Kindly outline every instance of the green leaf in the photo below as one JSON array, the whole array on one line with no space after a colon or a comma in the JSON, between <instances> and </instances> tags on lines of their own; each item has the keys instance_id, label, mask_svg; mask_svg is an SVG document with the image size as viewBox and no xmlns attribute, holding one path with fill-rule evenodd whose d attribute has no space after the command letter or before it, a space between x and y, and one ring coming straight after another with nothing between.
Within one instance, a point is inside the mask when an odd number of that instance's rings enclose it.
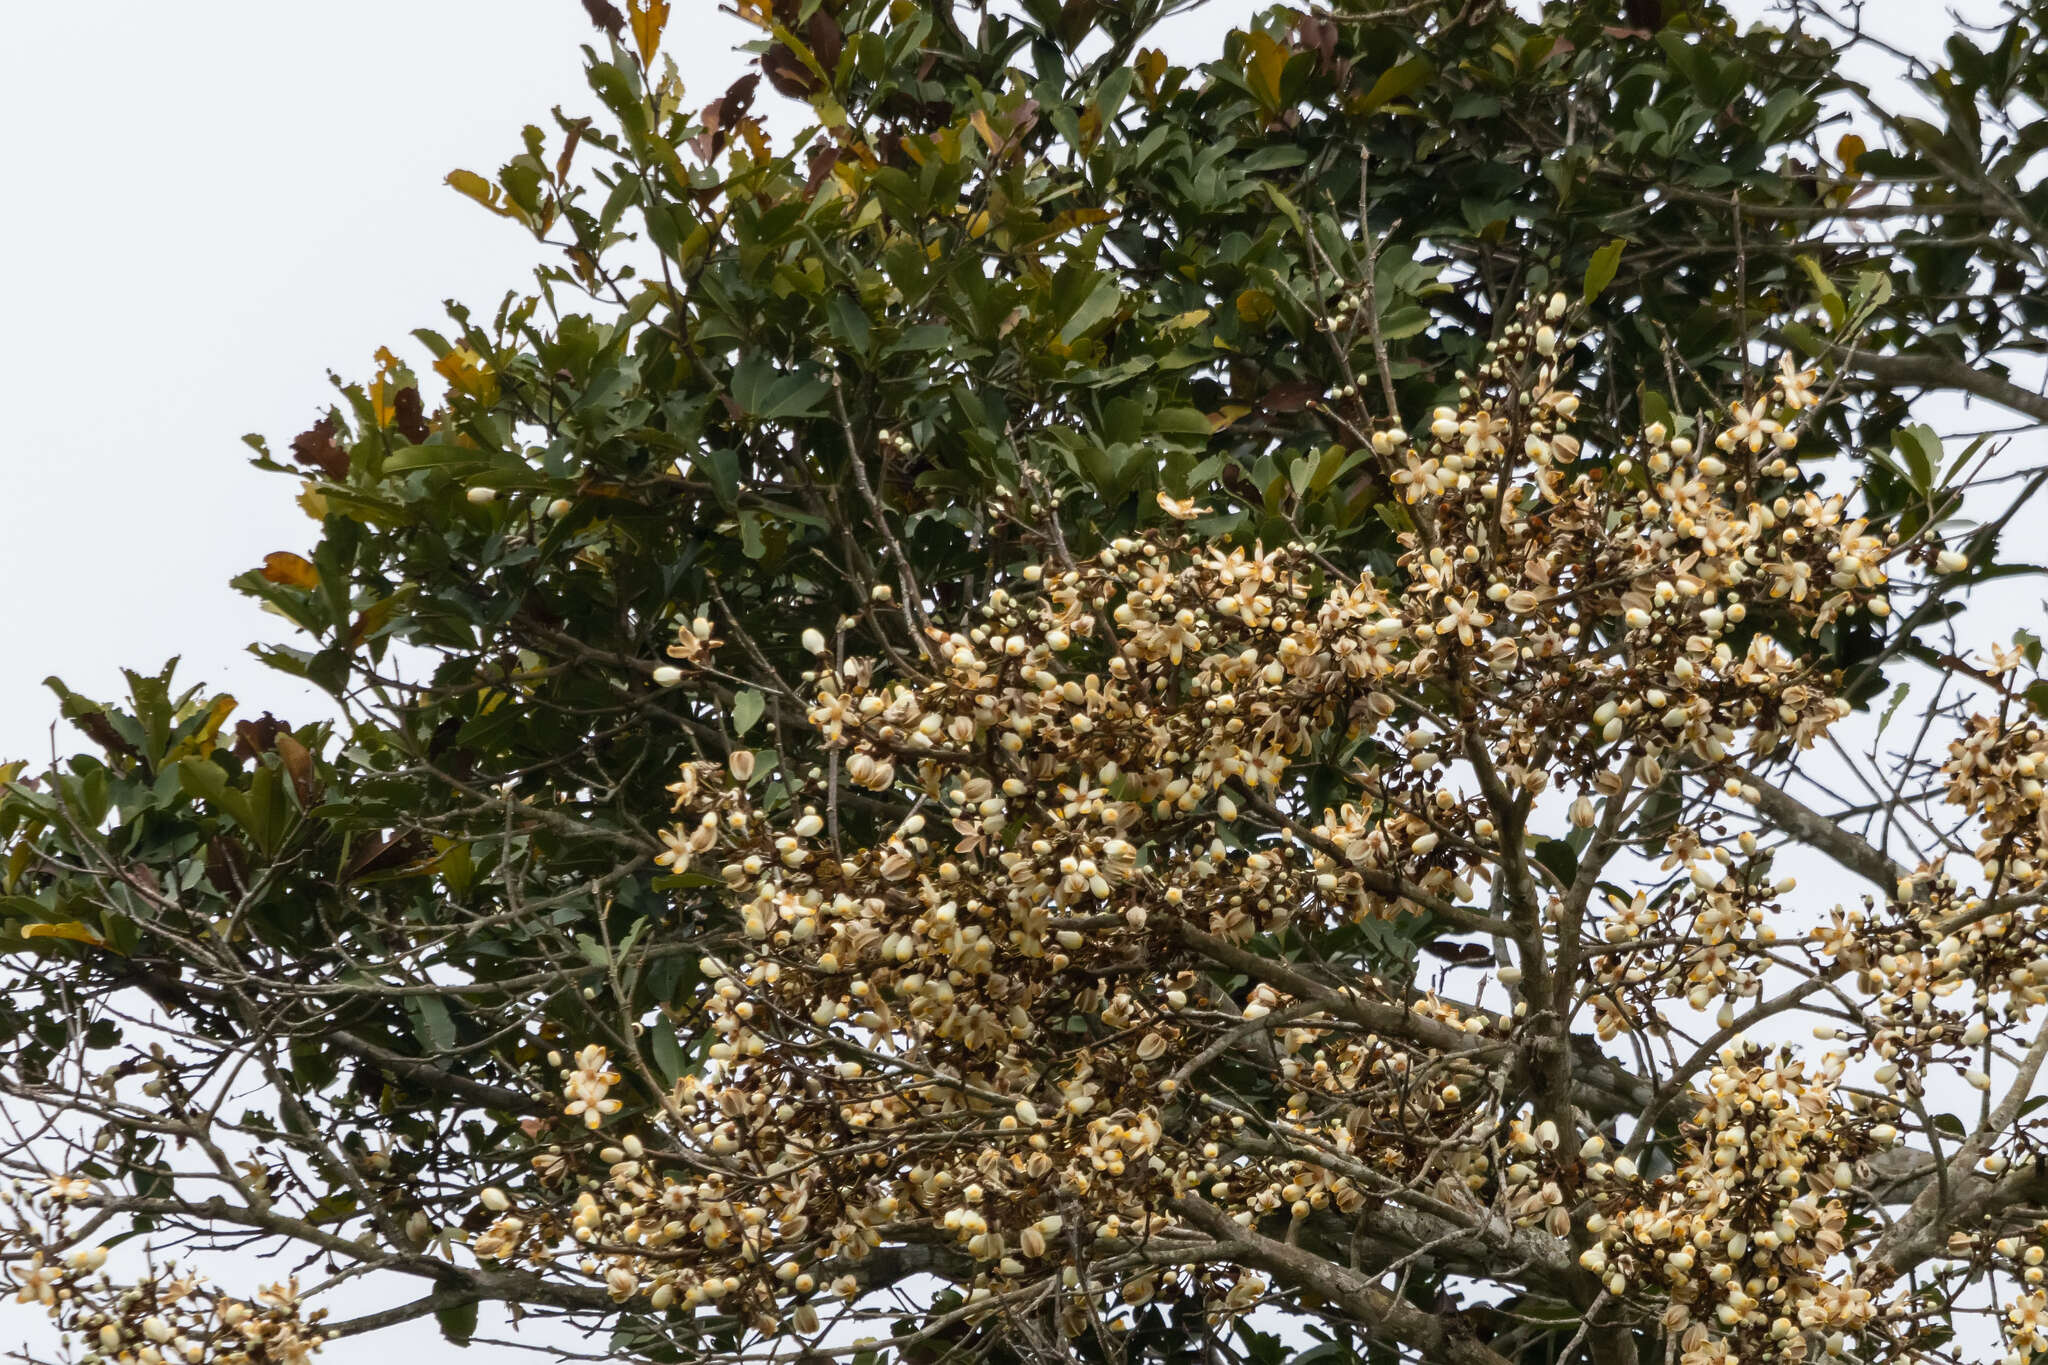
<instances>
[{"instance_id":1,"label":"green leaf","mask_svg":"<svg viewBox=\"0 0 2048 1365\"><path fill-rule=\"evenodd\" d=\"M779 420L813 414L818 402L830 390L829 382L800 370L778 372L772 359L758 351L746 357L733 371L731 393L734 400L747 415L763 421Z\"/></svg>"},{"instance_id":2,"label":"green leaf","mask_svg":"<svg viewBox=\"0 0 2048 1365\"><path fill-rule=\"evenodd\" d=\"M436 1310L434 1316L446 1341L460 1347L469 1346L478 1325L480 1307L475 1299Z\"/></svg>"},{"instance_id":3,"label":"green leaf","mask_svg":"<svg viewBox=\"0 0 2048 1365\"><path fill-rule=\"evenodd\" d=\"M1839 291L1815 259L1809 255L1802 255L1797 258L1798 264L1806 271L1834 328L1840 329L1848 317L1848 309Z\"/></svg>"},{"instance_id":4,"label":"green leaf","mask_svg":"<svg viewBox=\"0 0 2048 1365\"><path fill-rule=\"evenodd\" d=\"M736 696L732 713L732 718L735 736L743 737L758 722L765 708L765 699L762 693L753 689L743 689Z\"/></svg>"},{"instance_id":5,"label":"green leaf","mask_svg":"<svg viewBox=\"0 0 2048 1365\"><path fill-rule=\"evenodd\" d=\"M1575 881L1579 867L1579 853L1568 841L1557 839L1544 839L1534 850L1536 859L1564 885L1569 886Z\"/></svg>"},{"instance_id":6,"label":"green leaf","mask_svg":"<svg viewBox=\"0 0 2048 1365\"><path fill-rule=\"evenodd\" d=\"M1121 301L1122 296L1114 277L1104 274L1065 322L1058 336L1061 343L1070 345L1100 322L1114 314Z\"/></svg>"},{"instance_id":7,"label":"green leaf","mask_svg":"<svg viewBox=\"0 0 2048 1365\"><path fill-rule=\"evenodd\" d=\"M446 1002L437 995L414 995L406 997L405 1006L412 1023L414 1032L424 1051L430 1054L439 1054L452 1049L458 1039L455 1023Z\"/></svg>"},{"instance_id":8,"label":"green leaf","mask_svg":"<svg viewBox=\"0 0 2048 1365\"><path fill-rule=\"evenodd\" d=\"M251 828L256 824L248 797L241 791L229 786L227 772L207 759L187 758L178 761L175 765L180 786L190 796L205 800L217 810L229 815L245 828Z\"/></svg>"},{"instance_id":9,"label":"green leaf","mask_svg":"<svg viewBox=\"0 0 2048 1365\"><path fill-rule=\"evenodd\" d=\"M1894 690L1876 728L1876 736L1880 737L1891 722L1903 701L1910 691L1910 685L1906 683L1899 683Z\"/></svg>"},{"instance_id":10,"label":"green leaf","mask_svg":"<svg viewBox=\"0 0 2048 1365\"><path fill-rule=\"evenodd\" d=\"M1594 252L1584 275L1582 291L1582 303L1589 303L1599 296L1614 279L1626 242L1624 238L1615 238Z\"/></svg>"},{"instance_id":11,"label":"green leaf","mask_svg":"<svg viewBox=\"0 0 2048 1365\"><path fill-rule=\"evenodd\" d=\"M1936 471L1941 467L1943 459L1942 442L1934 429L1924 423L1901 428L1896 437L1898 448L1906 463L1909 486L1925 498L1932 490Z\"/></svg>"},{"instance_id":12,"label":"green leaf","mask_svg":"<svg viewBox=\"0 0 2048 1365\"><path fill-rule=\"evenodd\" d=\"M688 1062L680 1045L674 1029L663 1020L655 1023L647 1034L656 1072L665 1080L671 1083L681 1078L688 1069Z\"/></svg>"},{"instance_id":13,"label":"green leaf","mask_svg":"<svg viewBox=\"0 0 2048 1365\"><path fill-rule=\"evenodd\" d=\"M1360 111L1369 113L1420 88L1435 72L1435 66L1428 58L1417 56L1403 61L1381 74L1359 102Z\"/></svg>"},{"instance_id":14,"label":"green leaf","mask_svg":"<svg viewBox=\"0 0 2048 1365\"><path fill-rule=\"evenodd\" d=\"M1307 240L1308 234L1301 213L1289 197L1270 181L1261 181L1261 186L1274 205L1289 221L1297 233Z\"/></svg>"}]
</instances>

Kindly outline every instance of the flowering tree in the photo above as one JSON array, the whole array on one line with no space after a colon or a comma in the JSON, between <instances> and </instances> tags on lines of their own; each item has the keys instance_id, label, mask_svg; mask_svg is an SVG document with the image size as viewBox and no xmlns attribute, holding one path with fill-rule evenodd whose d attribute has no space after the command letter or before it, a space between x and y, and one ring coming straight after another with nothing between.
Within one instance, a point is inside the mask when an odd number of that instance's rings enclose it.
<instances>
[{"instance_id":1,"label":"flowering tree","mask_svg":"<svg viewBox=\"0 0 2048 1365\"><path fill-rule=\"evenodd\" d=\"M1904 425L1899 386L1946 383L1912 329L1947 310L1834 244L1671 227L1713 161L1761 157L1772 116L1804 155L1814 110L1743 82L1825 69L1801 41L1698 26L1616 34L1575 10L1530 24L1482 4L1384 19L1280 16L1197 75L1136 46L1158 15L1037 6L963 34L945 7L763 6L765 77L818 111L801 152L774 152L745 82L693 115L657 60L667 5L591 6L616 41L591 78L614 123L563 119L562 143L455 186L566 251L533 296L427 344L449 392L432 412L397 356L291 447L321 542L241 580L314 640L267 656L332 692L336 719L298 727L138 674L127 708L63 696L98 748L0 797L8 1175L0 1247L18 1294L94 1364L299 1362L324 1342L430 1317L461 1343L502 1303L532 1346L599 1331L613 1357L669 1360L1514 1361L1984 1360L2046 1351L2038 1069L2046 1055L2039 642L1956 615L2041 482L1988 443L1952 462L1932 428ZM1616 106L1649 69L1656 111L1723 143L1644 199L1649 145L1599 116L1600 151L1559 187L1543 119ZM1788 157L1756 186L1786 224L1869 207ZM1440 176L1484 181L1470 147L1491 137L1526 178L1444 206ZM2023 283L1992 273L1977 345L2026 312ZM237 1246L285 1257L270 1289L229 1289ZM1881 209L1917 223L1969 201L1923 185ZM330 1309L357 1282L411 1287L364 1312ZM1988 364L1956 387L2029 411ZM1766 330L1820 359L1752 359ZM596 311L542 319L578 289Z\"/></svg>"}]
</instances>

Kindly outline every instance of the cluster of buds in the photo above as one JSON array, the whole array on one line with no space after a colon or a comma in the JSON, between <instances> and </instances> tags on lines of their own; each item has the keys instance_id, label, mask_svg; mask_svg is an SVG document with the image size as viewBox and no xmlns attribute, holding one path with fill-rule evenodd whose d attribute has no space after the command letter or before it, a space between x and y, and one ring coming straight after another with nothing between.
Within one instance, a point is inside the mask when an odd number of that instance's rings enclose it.
<instances>
[{"instance_id":1,"label":"cluster of buds","mask_svg":"<svg viewBox=\"0 0 2048 1365\"><path fill-rule=\"evenodd\" d=\"M1313 937L1353 922L1463 913L1502 872L1499 792L1474 789L1475 768L1513 795L1572 783L1575 825L1677 759L1695 767L1811 742L1846 710L1823 674L1772 639L1881 606L1888 546L1834 500L1794 489L1763 498L1761 480L1785 479L1810 376L1789 368L1708 453L1654 425L1629 452L1589 460L1570 430L1578 399L1557 386L1557 318L1514 325L1419 440L1387 426L1371 446L1418 516L1389 577L1336 578L1309 547L1198 549L1166 533L1119 538L1088 559L1022 564L962 621L931 633L921 673L817 655L809 720L854 788L909 798L902 816L826 815L834 794L797 772L762 787L734 765L694 763L680 777L662 862L716 872L737 903L746 949L707 959L708 1060L668 1096L643 1146L606 1148L604 1176L565 1213L501 1219L490 1253L548 1258L569 1238L616 1296L698 1305L808 1332L823 1301L854 1293L862 1261L911 1224L958 1255L975 1304L992 1309L1049 1284L1065 1321L1088 1321L1076 1256L1102 1269L1134 1238L1172 1233L1175 1200L1209 1200L1244 1225L1354 1213L1376 1194L1417 1180L1452 1181L1474 1198L1516 1185L1530 1135L1469 1055L1512 1032L1514 1021L1429 998L1396 1013L1404 1028L1370 1034L1267 983L1226 994L1200 947L1289 928ZM1690 896L1614 903L1606 943L1685 925L1688 945L1641 968L1603 958L1602 1031L1631 1029L1655 999L1753 988L1775 883L1698 832L1681 826L1667 840ZM1133 1261L1123 1297L1194 1295L1228 1315L1267 1292L1228 1268ZM1253 1046L1272 1066L1271 1098L1248 1108L1210 1094L1203 1072ZM564 1092L577 1117L599 1126L603 1105L601 1055ZM1301 800L1307 772L1341 772L1350 797L1315 813ZM1527 1208L1546 1224L1568 1215L1541 1179ZM672 655L701 663L709 631L694 630ZM1392 998L1362 975L1354 999ZM1170 519L1197 509L1161 495Z\"/></svg>"},{"instance_id":2,"label":"cluster of buds","mask_svg":"<svg viewBox=\"0 0 2048 1365\"><path fill-rule=\"evenodd\" d=\"M90 1205L99 1192L92 1181L58 1175L39 1191L0 1191L0 1208L14 1215L11 1226L0 1231L0 1254L7 1255L16 1304L41 1307L75 1350L81 1365L307 1365L327 1339L320 1329L326 1310L303 1308L296 1277L264 1288L250 1301L219 1293L194 1275L168 1263L148 1265L140 1277L118 1279L108 1272L108 1248L82 1244L69 1226L73 1209Z\"/></svg>"},{"instance_id":3,"label":"cluster of buds","mask_svg":"<svg viewBox=\"0 0 2048 1365\"><path fill-rule=\"evenodd\" d=\"M1626 1154L1610 1156L1603 1138L1591 1138L1581 1152L1595 1209L1584 1225L1594 1240L1579 1258L1619 1298L1639 1284L1667 1299L1662 1324L1678 1341L1687 1365L1716 1365L1725 1360L1803 1360L1817 1338L1838 1351L1846 1338L1867 1328L1880 1312L1876 1297L1841 1260L1850 1210L1843 1201L1866 1157L1888 1145L1889 1132L1841 1099L1838 1089L1844 1058L1828 1052L1812 1067L1788 1056L1771 1057L1752 1047L1724 1049L1703 1087L1668 1176L1648 1178Z\"/></svg>"},{"instance_id":4,"label":"cluster of buds","mask_svg":"<svg viewBox=\"0 0 2048 1365\"><path fill-rule=\"evenodd\" d=\"M1198 548L1166 529L1012 568L964 616L928 633L921 665L839 656L812 630L808 719L847 784L834 791L819 771L757 774L754 751L683 769L659 862L716 876L737 908L737 940L703 960L705 1060L649 1110L625 1112L605 1049L587 1047L563 1073L561 1141L537 1156L532 1187L484 1192L479 1257L576 1266L618 1301L716 1313L768 1333L816 1334L859 1310L864 1270L887 1247L921 1246L964 1288L968 1320L1035 1304L1075 1332L1139 1301L1192 1298L1218 1321L1266 1301L1272 1284L1223 1259L1161 1256L1198 1202L1243 1229L1366 1218L1390 1194L1421 1189L1452 1206L1499 1205L1513 1224L1568 1243L1609 1294L1664 1322L1688 1364L1804 1357L1905 1327L1856 1263L1855 1191L1898 1111L1839 1085L1858 1047L1913 1061L1941 1040L1974 1047L1985 1034L1949 1025L1930 1002L1995 970L2014 1003L2048 980L2025 933L1995 953L1939 876L1877 917L1847 913L1810 945L1818 972L1855 973L1876 997L1864 1037L1813 1062L1732 1045L1697 1083L1680 1135L1647 1174L1616 1137L1539 1116L1506 1082L1539 971L1554 999L1582 998L1602 1039L1668 1031L1667 1006L1733 1009L1788 952L1770 846L1709 816L1660 826L1662 864L1636 886L1533 884L1525 854L1537 798L1556 786L1568 830L1610 839L1671 775L1758 802L1734 759L1809 746L1847 711L1834 675L1786 645L1856 612L1884 616L1893 541L1799 483L1792 463L1814 376L1789 364L1704 445L1653 423L1627 449L1591 456L1571 432L1578 399L1558 386L1559 319L1540 312L1510 327L1419 438L1387 423L1370 446L1412 512L1392 573L1344 577L1309 546ZM1254 971L1247 941L1283 930L1306 941L1421 921L1515 937L1522 962L1497 971L1516 1003L1501 1014L1382 981L1355 955L1333 998ZM1950 765L1960 801L1984 813L2002 885L2021 886L2040 829L2035 728L1978 728ZM686 678L718 644L698 625L671 651ZM1224 1067L1259 1073L1258 1086L1214 1083ZM1161 494L1170 523L1200 509Z\"/></svg>"}]
</instances>

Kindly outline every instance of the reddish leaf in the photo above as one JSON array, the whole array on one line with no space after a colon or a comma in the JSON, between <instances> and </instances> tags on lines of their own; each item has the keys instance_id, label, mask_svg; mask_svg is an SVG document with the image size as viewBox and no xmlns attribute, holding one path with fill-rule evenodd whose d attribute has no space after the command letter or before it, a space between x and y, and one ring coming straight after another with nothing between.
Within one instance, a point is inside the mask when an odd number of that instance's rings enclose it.
<instances>
[{"instance_id":1,"label":"reddish leaf","mask_svg":"<svg viewBox=\"0 0 2048 1365\"><path fill-rule=\"evenodd\" d=\"M1265 410L1276 413L1292 413L1301 411L1322 394L1322 386L1311 382L1298 380L1284 382L1276 385L1266 393L1262 401Z\"/></svg>"},{"instance_id":2,"label":"reddish leaf","mask_svg":"<svg viewBox=\"0 0 2048 1365\"><path fill-rule=\"evenodd\" d=\"M138 751L115 730L103 712L95 710L71 718L73 723L108 754L136 758L140 756Z\"/></svg>"},{"instance_id":3,"label":"reddish leaf","mask_svg":"<svg viewBox=\"0 0 2048 1365\"><path fill-rule=\"evenodd\" d=\"M790 48L777 43L762 54L760 64L771 85L780 93L795 98L805 98L822 88L815 74L796 57Z\"/></svg>"},{"instance_id":4,"label":"reddish leaf","mask_svg":"<svg viewBox=\"0 0 2048 1365\"><path fill-rule=\"evenodd\" d=\"M422 858L428 851L428 845L417 833L397 836L377 836L357 851L344 868L337 882L344 883L369 874L399 869Z\"/></svg>"},{"instance_id":5,"label":"reddish leaf","mask_svg":"<svg viewBox=\"0 0 2048 1365\"><path fill-rule=\"evenodd\" d=\"M1335 66L1339 32L1335 22L1303 14L1296 18L1293 35L1294 45L1304 50L1314 50L1318 55L1318 69L1327 72Z\"/></svg>"},{"instance_id":6,"label":"reddish leaf","mask_svg":"<svg viewBox=\"0 0 2048 1365\"><path fill-rule=\"evenodd\" d=\"M821 8L813 12L807 26L807 34L812 55L822 70L831 75L837 72L844 46L844 31L832 16Z\"/></svg>"},{"instance_id":7,"label":"reddish leaf","mask_svg":"<svg viewBox=\"0 0 2048 1365\"><path fill-rule=\"evenodd\" d=\"M822 145L813 150L809 163L809 171L806 188L806 197L814 196L833 168L846 155L837 148Z\"/></svg>"},{"instance_id":8,"label":"reddish leaf","mask_svg":"<svg viewBox=\"0 0 2048 1365\"><path fill-rule=\"evenodd\" d=\"M700 116L704 131L689 144L699 157L707 163L716 157L726 144L730 129L739 125L752 107L760 78L759 73L750 73L734 82L722 96L705 107Z\"/></svg>"},{"instance_id":9,"label":"reddish leaf","mask_svg":"<svg viewBox=\"0 0 2048 1365\"><path fill-rule=\"evenodd\" d=\"M258 720L237 722L234 728L237 739L233 751L239 757L251 759L274 748L277 735L289 729L288 723L280 720L266 710Z\"/></svg>"},{"instance_id":10,"label":"reddish leaf","mask_svg":"<svg viewBox=\"0 0 2048 1365\"><path fill-rule=\"evenodd\" d=\"M336 441L336 426L332 417L321 419L293 440L291 447L294 458L303 465L318 469L331 481L339 482L347 478L349 470L349 456Z\"/></svg>"},{"instance_id":11,"label":"reddish leaf","mask_svg":"<svg viewBox=\"0 0 2048 1365\"><path fill-rule=\"evenodd\" d=\"M615 40L620 39L625 27L625 20L621 13L606 0L582 0L583 6L592 23L606 31L609 36Z\"/></svg>"},{"instance_id":12,"label":"reddish leaf","mask_svg":"<svg viewBox=\"0 0 2048 1365\"><path fill-rule=\"evenodd\" d=\"M230 836L221 835L208 842L205 860L205 875L209 884L224 895L239 895L250 883L246 856L240 844Z\"/></svg>"},{"instance_id":13,"label":"reddish leaf","mask_svg":"<svg viewBox=\"0 0 2048 1365\"><path fill-rule=\"evenodd\" d=\"M392 399L393 421L400 434L416 446L425 442L430 430L424 416L423 405L419 392L415 387L408 386L397 390Z\"/></svg>"}]
</instances>

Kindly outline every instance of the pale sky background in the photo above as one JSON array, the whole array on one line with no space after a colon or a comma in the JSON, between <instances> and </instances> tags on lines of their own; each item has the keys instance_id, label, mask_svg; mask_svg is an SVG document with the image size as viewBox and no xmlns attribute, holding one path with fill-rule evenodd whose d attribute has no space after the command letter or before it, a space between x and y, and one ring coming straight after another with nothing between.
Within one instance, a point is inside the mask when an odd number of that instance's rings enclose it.
<instances>
[{"instance_id":1,"label":"pale sky background","mask_svg":"<svg viewBox=\"0 0 2048 1365\"><path fill-rule=\"evenodd\" d=\"M307 549L317 531L294 504L292 480L250 469L240 435L260 431L280 450L331 401L327 372L362 378L377 346L411 347L410 329L441 324L446 297L484 309L526 283L538 249L520 228L493 218L441 182L455 166L491 173L516 147L522 124L553 128L550 106L588 113L579 46L600 41L576 0L353 0L345 5L213 0L103 0L85 5L17 0L0 15L0 126L7 127L11 213L0 215L0 406L0 579L11 586L0 608L0 758L47 759L56 705L41 680L53 672L92 697L118 698L121 666L150 669L179 653L181 679L233 691L245 709L301 718L324 709L308 690L254 662L244 646L285 632L226 584L273 549ZM746 68L744 27L705 0L678 0L668 43L695 103L710 101ZM460 1359L428 1323L329 1348L328 1365L362 1365L409 1347L428 1360ZM1251 0L1216 0L1181 22L1168 45L1182 61L1204 58L1255 7ZM1942 10L1884 0L1876 16L1910 42L1946 36ZM29 1323L0 1309L0 1343ZM241 1289L284 1268L248 1266ZM58 751L83 747L67 727Z\"/></svg>"},{"instance_id":2,"label":"pale sky background","mask_svg":"<svg viewBox=\"0 0 2048 1365\"><path fill-rule=\"evenodd\" d=\"M41 683L49 674L102 701L124 694L120 668L151 669L180 654L179 679L229 690L247 707L300 719L323 709L311 690L265 668L244 652L252 639L283 639L284 625L226 586L274 549L308 549L317 528L293 504L293 481L250 468L241 435L260 431L280 453L333 399L327 373L366 378L375 348L389 344L426 369L410 330L444 323L442 300L455 297L483 311L526 283L539 250L521 227L494 218L441 183L456 166L489 174L515 151L525 123L555 131L550 107L581 115L596 106L582 79L580 45L603 42L576 0L352 0L344 5L215 0L102 0L92 5L18 2L0 6L0 119L9 130L10 212L0 217L0 394L0 584L0 758L48 759L56 701ZM678 0L665 48L678 62L691 102L710 102L746 69L748 28L706 0ZM1256 6L1249 0L1215 0L1180 23L1175 48L1204 55ZM78 752L84 741L65 727L57 752Z\"/></svg>"}]
</instances>

